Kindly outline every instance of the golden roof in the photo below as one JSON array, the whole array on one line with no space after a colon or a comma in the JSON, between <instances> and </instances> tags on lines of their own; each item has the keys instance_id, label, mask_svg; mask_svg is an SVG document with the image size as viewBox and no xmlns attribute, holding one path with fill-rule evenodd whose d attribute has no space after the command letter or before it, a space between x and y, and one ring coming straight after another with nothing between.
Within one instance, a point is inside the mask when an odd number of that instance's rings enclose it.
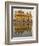
<instances>
[{"instance_id":1,"label":"golden roof","mask_svg":"<svg viewBox=\"0 0 39 46\"><path fill-rule=\"evenodd\" d=\"M27 18L31 19L32 17L31 11L30 13L26 12L26 14L22 11L17 11L15 15L16 19L29 19Z\"/></svg>"}]
</instances>

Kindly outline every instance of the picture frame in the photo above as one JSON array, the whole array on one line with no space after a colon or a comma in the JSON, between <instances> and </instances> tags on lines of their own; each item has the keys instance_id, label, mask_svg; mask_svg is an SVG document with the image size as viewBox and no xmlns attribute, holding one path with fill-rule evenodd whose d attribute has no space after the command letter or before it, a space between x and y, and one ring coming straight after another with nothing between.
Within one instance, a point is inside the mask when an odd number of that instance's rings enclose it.
<instances>
[{"instance_id":1,"label":"picture frame","mask_svg":"<svg viewBox=\"0 0 39 46\"><path fill-rule=\"evenodd\" d=\"M38 4L36 3L31 3L17 2L11 2L7 1L6 3L5 1L5 44L9 44L7 45L13 44L17 44L30 43L37 43L38 41Z\"/></svg>"}]
</instances>

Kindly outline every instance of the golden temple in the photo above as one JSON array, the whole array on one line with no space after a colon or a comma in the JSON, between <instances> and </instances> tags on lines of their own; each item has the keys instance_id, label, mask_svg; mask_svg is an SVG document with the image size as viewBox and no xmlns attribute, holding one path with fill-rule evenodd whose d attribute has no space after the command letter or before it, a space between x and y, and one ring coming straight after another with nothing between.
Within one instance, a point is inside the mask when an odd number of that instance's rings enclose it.
<instances>
[{"instance_id":1,"label":"golden temple","mask_svg":"<svg viewBox=\"0 0 39 46\"><path fill-rule=\"evenodd\" d=\"M27 13L29 12L24 13L23 11L16 11L15 15L14 24L15 28L15 32L21 33L19 32L23 33L25 31L31 31L32 29L32 16L31 12Z\"/></svg>"}]
</instances>

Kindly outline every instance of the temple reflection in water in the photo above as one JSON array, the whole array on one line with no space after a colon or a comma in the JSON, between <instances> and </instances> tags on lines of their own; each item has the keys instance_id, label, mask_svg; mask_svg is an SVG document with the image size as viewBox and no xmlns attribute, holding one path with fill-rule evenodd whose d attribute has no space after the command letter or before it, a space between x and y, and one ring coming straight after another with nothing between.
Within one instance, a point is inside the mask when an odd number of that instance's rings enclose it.
<instances>
[{"instance_id":1,"label":"temple reflection in water","mask_svg":"<svg viewBox=\"0 0 39 46\"><path fill-rule=\"evenodd\" d=\"M16 11L15 14L15 18L13 20L14 22L13 23L15 28L15 32L18 33L23 33L25 31L29 32L27 31L31 32L32 28L32 16L31 12L28 12L24 13L23 11L19 10L20 11Z\"/></svg>"}]
</instances>

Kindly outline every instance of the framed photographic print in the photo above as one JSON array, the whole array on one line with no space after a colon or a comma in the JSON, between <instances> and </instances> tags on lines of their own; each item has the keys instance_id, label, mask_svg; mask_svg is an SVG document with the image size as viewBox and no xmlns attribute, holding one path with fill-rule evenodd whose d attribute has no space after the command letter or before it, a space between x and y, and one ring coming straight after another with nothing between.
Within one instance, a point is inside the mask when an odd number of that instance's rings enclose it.
<instances>
[{"instance_id":1,"label":"framed photographic print","mask_svg":"<svg viewBox=\"0 0 39 46\"><path fill-rule=\"evenodd\" d=\"M6 29L5 34L5 43L8 44L17 44L30 43L34 43L38 42L38 4L34 3L30 3L16 2L5 2L5 22L6 20L5 25L6 25L5 28L6 28L5 31Z\"/></svg>"}]
</instances>

